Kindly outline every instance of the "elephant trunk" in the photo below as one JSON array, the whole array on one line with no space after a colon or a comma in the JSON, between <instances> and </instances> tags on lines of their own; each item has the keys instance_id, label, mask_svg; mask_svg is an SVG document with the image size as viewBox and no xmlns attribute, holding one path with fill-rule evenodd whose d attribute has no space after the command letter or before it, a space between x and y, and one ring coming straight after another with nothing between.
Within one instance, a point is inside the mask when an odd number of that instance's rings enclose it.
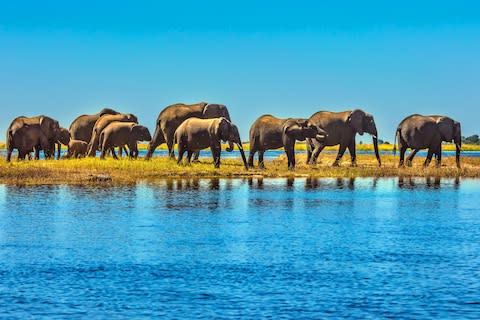
<instances>
[{"instance_id":1,"label":"elephant trunk","mask_svg":"<svg viewBox=\"0 0 480 320\"><path fill-rule=\"evenodd\" d=\"M379 164L380 167L381 165L381 161L378 148L378 139L376 135L373 135L372 140L373 138L373 142L375 154L377 160Z\"/></svg>"},{"instance_id":2,"label":"elephant trunk","mask_svg":"<svg viewBox=\"0 0 480 320\"><path fill-rule=\"evenodd\" d=\"M234 143L230 140L228 142L228 147L226 149L227 152L229 152L233 151L234 147Z\"/></svg>"},{"instance_id":3,"label":"elephant trunk","mask_svg":"<svg viewBox=\"0 0 480 320\"><path fill-rule=\"evenodd\" d=\"M248 170L248 166L246 157L244 151L242 144L243 143L238 143L237 145L239 149L244 165L246 169L247 170Z\"/></svg>"},{"instance_id":4,"label":"elephant trunk","mask_svg":"<svg viewBox=\"0 0 480 320\"><path fill-rule=\"evenodd\" d=\"M460 165L460 158L461 146L461 142L458 142L454 145L456 145L456 162L457 168L458 168L462 167Z\"/></svg>"}]
</instances>

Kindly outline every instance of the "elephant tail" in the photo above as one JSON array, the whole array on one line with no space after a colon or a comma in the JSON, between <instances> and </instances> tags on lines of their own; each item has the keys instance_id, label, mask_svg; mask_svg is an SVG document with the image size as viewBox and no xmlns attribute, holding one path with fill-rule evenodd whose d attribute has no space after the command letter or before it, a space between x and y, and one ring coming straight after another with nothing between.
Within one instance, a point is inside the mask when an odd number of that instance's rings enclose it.
<instances>
[{"instance_id":1,"label":"elephant tail","mask_svg":"<svg viewBox=\"0 0 480 320\"><path fill-rule=\"evenodd\" d=\"M396 156L397 146L397 142L399 139L400 129L398 128L395 134L394 142L393 145L394 145L393 148L393 153L394 157Z\"/></svg>"}]
</instances>

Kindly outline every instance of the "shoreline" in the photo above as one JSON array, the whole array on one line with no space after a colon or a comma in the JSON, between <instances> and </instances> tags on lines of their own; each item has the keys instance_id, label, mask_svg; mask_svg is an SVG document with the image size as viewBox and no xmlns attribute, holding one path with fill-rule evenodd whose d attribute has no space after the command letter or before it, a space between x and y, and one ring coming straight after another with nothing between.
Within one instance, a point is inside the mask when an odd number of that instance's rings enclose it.
<instances>
[{"instance_id":1,"label":"shoreline","mask_svg":"<svg viewBox=\"0 0 480 320\"><path fill-rule=\"evenodd\" d=\"M58 185L63 184L82 185L111 183L112 184L129 184L163 179L222 178L226 179L259 178L346 178L417 177L464 178L480 178L480 158L462 158L462 168L456 169L454 157L445 157L442 162L442 168L437 168L433 160L428 168L422 168L424 157L415 157L413 167L397 168L398 156L382 156L382 167L379 167L374 156L368 155L358 155L357 160L358 167L351 167L348 154L345 155L340 167L331 167L336 155L324 154L319 157L320 163L314 166L305 164L305 156L297 155L297 168L293 171L287 170L286 160L284 156L265 162L266 169L260 169L256 167L246 171L240 159L223 159L220 169L214 169L211 158L200 158L201 163L194 163L190 166L177 165L176 161L162 157L153 158L149 162L142 159L135 160L123 159L117 161L110 158L103 160L96 158L57 160L23 161L7 163L4 159L0 159L0 184L43 185Z\"/></svg>"}]
</instances>

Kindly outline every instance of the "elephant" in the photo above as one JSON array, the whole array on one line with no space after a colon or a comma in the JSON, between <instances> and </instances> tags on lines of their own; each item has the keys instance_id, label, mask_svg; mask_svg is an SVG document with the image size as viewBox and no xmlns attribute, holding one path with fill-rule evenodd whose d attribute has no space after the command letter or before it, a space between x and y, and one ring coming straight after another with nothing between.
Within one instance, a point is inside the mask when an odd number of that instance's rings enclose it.
<instances>
[{"instance_id":1,"label":"elephant","mask_svg":"<svg viewBox=\"0 0 480 320\"><path fill-rule=\"evenodd\" d=\"M76 118L71 124L69 128L70 133L72 139L84 141L88 143L90 142L92 135L94 126L97 120L101 117L105 115L116 115L120 113L110 108L103 108L99 113L91 115L82 115Z\"/></svg>"},{"instance_id":2,"label":"elephant","mask_svg":"<svg viewBox=\"0 0 480 320\"><path fill-rule=\"evenodd\" d=\"M283 119L277 118L271 115L262 115L254 122L249 131L250 143L250 149L248 163L250 167L254 167L254 155L258 150L259 156L259 167L264 169L264 151L271 149L277 149L283 147L287 155L288 161L288 169L293 170L295 166L295 144L297 140L304 141L308 138L323 140L327 132L312 124L306 119L297 119L293 118Z\"/></svg>"},{"instance_id":3,"label":"elephant","mask_svg":"<svg viewBox=\"0 0 480 320\"><path fill-rule=\"evenodd\" d=\"M423 166L425 167L429 165L434 154L436 154L437 166L441 166L441 147L442 141L450 142L454 141L456 148L456 165L460 169L461 135L461 123L446 116L434 115L427 116L414 114L407 117L401 121L397 128L394 140L398 140L398 146L400 153L399 167L403 167L405 154L407 147L413 150L407 159L407 166L411 166L414 157L419 150L428 148L427 156ZM396 143L394 149L394 154L396 151Z\"/></svg>"},{"instance_id":4,"label":"elephant","mask_svg":"<svg viewBox=\"0 0 480 320\"><path fill-rule=\"evenodd\" d=\"M149 144L148 150L145 158L150 160L156 148L163 143L167 144L169 155L172 159L175 157L173 149L174 141L174 134L176 130L186 119L194 117L206 119L223 117L230 121L231 121L227 107L225 105L217 104L208 104L204 102L188 105L182 103L174 104L166 107L159 115L157 119L155 132L151 142ZM229 151L233 150L233 144L229 145ZM198 154L197 152L194 159L198 159Z\"/></svg>"},{"instance_id":5,"label":"elephant","mask_svg":"<svg viewBox=\"0 0 480 320\"><path fill-rule=\"evenodd\" d=\"M50 158L51 145L47 137L42 130L40 125L36 124L25 124L13 132L9 143L9 151L16 148L18 151L18 160L24 160L27 155L30 159L30 152L35 151L35 159L38 160L39 158L39 151L43 150L46 158ZM7 161L10 161L10 158L7 158Z\"/></svg>"},{"instance_id":6,"label":"elephant","mask_svg":"<svg viewBox=\"0 0 480 320\"><path fill-rule=\"evenodd\" d=\"M221 141L228 142L230 146L236 144L240 152L245 167L248 171L248 166L237 126L230 122L227 118L223 117L207 119L193 117L186 120L176 129L174 136L174 144L178 144L178 158L177 163L181 164L185 150L187 153L187 163L190 163L193 153L201 150L210 147L212 154L215 168L220 168Z\"/></svg>"},{"instance_id":7,"label":"elephant","mask_svg":"<svg viewBox=\"0 0 480 320\"><path fill-rule=\"evenodd\" d=\"M88 143L84 141L71 139L68 145L67 158L79 158L84 157L87 155L88 147Z\"/></svg>"},{"instance_id":8,"label":"elephant","mask_svg":"<svg viewBox=\"0 0 480 320\"><path fill-rule=\"evenodd\" d=\"M374 150L379 166L381 166L381 161L378 149L378 138L376 125L373 116L359 109L351 111L338 112L320 111L315 113L309 119L310 122L326 131L328 135L324 141L320 141L311 139L307 139L307 164L315 164L320 153L326 146L331 146L340 145L336 159L332 166L339 166L340 161L347 147L350 153L352 166L356 166L356 150L355 137L358 132L361 136L365 132L372 135Z\"/></svg>"},{"instance_id":9,"label":"elephant","mask_svg":"<svg viewBox=\"0 0 480 320\"><path fill-rule=\"evenodd\" d=\"M122 148L123 146L128 145L130 152L130 158L137 158L138 154L137 141L151 141L151 134L147 128L134 122L117 122L119 121L110 123L101 133L99 140L101 148L101 159L104 159L109 149L112 153L114 159L118 159L114 149L116 147Z\"/></svg>"},{"instance_id":10,"label":"elephant","mask_svg":"<svg viewBox=\"0 0 480 320\"><path fill-rule=\"evenodd\" d=\"M48 150L41 148L46 152L46 156L49 157L53 155L55 147L55 143L59 134L60 127L58 121L51 118L51 117L40 115L41 116L29 117L21 116L14 119L9 126L7 130L6 143L7 152L7 156L6 160L9 162L11 159L11 155L15 147L11 145L13 141L12 140L17 130L21 129L24 125L38 126L40 130L45 136L49 142L49 146ZM39 157L39 151L37 148L35 151L35 158L38 159ZM34 131L38 134L38 129Z\"/></svg>"},{"instance_id":11,"label":"elephant","mask_svg":"<svg viewBox=\"0 0 480 320\"><path fill-rule=\"evenodd\" d=\"M115 115L105 115L99 118L96 122L92 131L92 137L88 147L88 151L87 155L90 157L95 157L96 152L99 148L99 138L101 133L110 123L115 122L133 122L138 124L138 120L136 116L132 114L119 114Z\"/></svg>"},{"instance_id":12,"label":"elephant","mask_svg":"<svg viewBox=\"0 0 480 320\"><path fill-rule=\"evenodd\" d=\"M57 134L56 140L57 148L57 159L60 159L61 149L61 145L69 146L69 143L71 139L70 133L68 129L61 127L60 127L59 131ZM55 149L53 152L55 153Z\"/></svg>"}]
</instances>

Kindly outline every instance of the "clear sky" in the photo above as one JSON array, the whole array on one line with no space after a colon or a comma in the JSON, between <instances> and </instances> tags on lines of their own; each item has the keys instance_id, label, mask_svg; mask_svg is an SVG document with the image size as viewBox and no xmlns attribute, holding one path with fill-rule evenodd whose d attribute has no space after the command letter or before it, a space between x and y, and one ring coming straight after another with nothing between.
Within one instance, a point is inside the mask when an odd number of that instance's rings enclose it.
<instances>
[{"instance_id":1,"label":"clear sky","mask_svg":"<svg viewBox=\"0 0 480 320\"><path fill-rule=\"evenodd\" d=\"M19 115L47 114L59 120L66 128L77 115L96 112L104 106L112 106L120 111L136 113L140 121L153 131L158 113L167 105L178 102L192 103L202 101L226 104L245 141L251 124L260 114L270 113L280 117L307 117L319 110L341 111L359 107L375 115L380 138L392 141L397 123L411 113L446 114L462 122L464 136L479 133L480 105L480 4L476 1L177 1L14 1L0 0L0 128L4 133L12 118Z\"/></svg>"}]
</instances>

